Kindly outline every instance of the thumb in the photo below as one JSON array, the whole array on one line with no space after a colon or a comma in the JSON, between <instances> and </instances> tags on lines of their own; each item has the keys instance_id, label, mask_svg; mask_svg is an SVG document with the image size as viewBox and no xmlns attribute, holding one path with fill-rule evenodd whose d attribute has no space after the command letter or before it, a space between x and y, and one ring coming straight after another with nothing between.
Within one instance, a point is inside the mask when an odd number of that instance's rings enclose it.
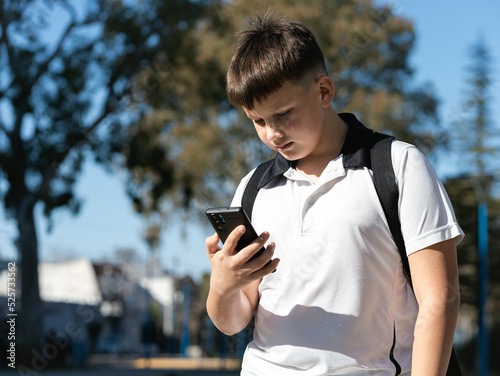
<instances>
[{"instance_id":1,"label":"thumb","mask_svg":"<svg viewBox=\"0 0 500 376\"><path fill-rule=\"evenodd\" d=\"M213 235L206 238L205 242L206 250L208 255L211 256L220 250L220 249L218 245L220 239L217 233L214 233Z\"/></svg>"}]
</instances>

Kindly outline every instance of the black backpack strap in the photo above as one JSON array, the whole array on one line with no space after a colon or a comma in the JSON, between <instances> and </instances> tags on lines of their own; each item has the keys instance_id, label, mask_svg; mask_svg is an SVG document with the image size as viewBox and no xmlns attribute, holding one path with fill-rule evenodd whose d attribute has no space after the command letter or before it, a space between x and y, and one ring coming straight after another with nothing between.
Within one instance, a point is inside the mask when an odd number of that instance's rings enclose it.
<instances>
[{"instance_id":1,"label":"black backpack strap","mask_svg":"<svg viewBox=\"0 0 500 376\"><path fill-rule=\"evenodd\" d=\"M399 192L392 163L391 152L391 145L394 138L386 135L375 133L373 137L375 138L375 142L371 149L371 163L375 188L388 223L390 231L397 246L400 254L403 266L403 270L406 278L411 286L411 275L403 236L401 230L401 226L399 218L398 208Z\"/></svg>"},{"instance_id":2,"label":"black backpack strap","mask_svg":"<svg viewBox=\"0 0 500 376\"><path fill-rule=\"evenodd\" d=\"M273 159L262 163L257 167L255 171L250 178L246 187L243 194L242 199L241 205L250 220L252 219L252 213L255 200L259 190L259 184L261 179L265 172L273 162Z\"/></svg>"}]
</instances>

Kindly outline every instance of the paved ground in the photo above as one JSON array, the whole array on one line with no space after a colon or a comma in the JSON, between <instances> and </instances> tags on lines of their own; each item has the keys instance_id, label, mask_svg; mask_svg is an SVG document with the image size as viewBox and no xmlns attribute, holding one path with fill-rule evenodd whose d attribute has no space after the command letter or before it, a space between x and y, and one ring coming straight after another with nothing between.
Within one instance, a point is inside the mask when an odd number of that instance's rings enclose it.
<instances>
[{"instance_id":1,"label":"paved ground","mask_svg":"<svg viewBox=\"0 0 500 376\"><path fill-rule=\"evenodd\" d=\"M234 371L197 370L172 370L132 369L116 369L112 370L106 369L86 369L84 370L53 370L37 372L20 373L20 374L48 376L220 376L236 376L241 373ZM1 372L6 376L11 375L18 375L19 373L15 371L11 372L7 371L5 373Z\"/></svg>"},{"instance_id":2,"label":"paved ground","mask_svg":"<svg viewBox=\"0 0 500 376\"><path fill-rule=\"evenodd\" d=\"M236 376L241 373L234 371L199 370L165 370L143 369L118 369L112 370L100 369L88 369L86 370L62 370L44 371L40 372L40 375L45 376L123 376L198 376ZM13 372L10 374L14 375L17 373ZM8 376L9 372L5 374Z\"/></svg>"},{"instance_id":3,"label":"paved ground","mask_svg":"<svg viewBox=\"0 0 500 376\"><path fill-rule=\"evenodd\" d=\"M126 358L117 356L113 357L106 357L92 356L89 360L87 366L82 369L64 369L32 370L28 369L11 371L0 371L0 374L11 375L24 375L35 376L39 375L48 376L159 376L235 376L240 374L240 361L233 359L224 359L204 358L192 359L169 357L158 357L147 360L143 358Z\"/></svg>"}]
</instances>

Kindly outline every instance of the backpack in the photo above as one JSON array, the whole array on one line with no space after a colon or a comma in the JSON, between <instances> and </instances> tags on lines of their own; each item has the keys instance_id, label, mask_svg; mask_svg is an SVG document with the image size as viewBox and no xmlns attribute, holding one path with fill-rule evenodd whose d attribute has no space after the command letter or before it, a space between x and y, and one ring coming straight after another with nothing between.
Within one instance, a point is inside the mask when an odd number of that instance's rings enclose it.
<instances>
[{"instance_id":1,"label":"backpack","mask_svg":"<svg viewBox=\"0 0 500 376\"><path fill-rule=\"evenodd\" d=\"M410 286L412 286L410 269L407 256L398 213L398 205L399 191L397 186L391 158L391 145L394 137L379 133L374 132L372 136L372 140L370 152L371 163L375 188L388 223L389 228L400 254L402 262L404 274ZM255 199L258 193L258 184L262 176L274 160L268 160L257 167L254 173L251 177L243 193L241 205L251 221L253 207ZM454 349L452 349L449 365L447 371L446 376L462 376L461 370ZM396 361L396 371L395 375L399 375L402 371Z\"/></svg>"}]
</instances>

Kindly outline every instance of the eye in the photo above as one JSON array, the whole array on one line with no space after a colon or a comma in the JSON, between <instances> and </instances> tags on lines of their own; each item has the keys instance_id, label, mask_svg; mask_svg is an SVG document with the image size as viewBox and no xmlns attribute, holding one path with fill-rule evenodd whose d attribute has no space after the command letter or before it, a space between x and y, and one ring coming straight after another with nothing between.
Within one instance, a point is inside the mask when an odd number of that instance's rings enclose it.
<instances>
[{"instance_id":1,"label":"eye","mask_svg":"<svg viewBox=\"0 0 500 376\"><path fill-rule=\"evenodd\" d=\"M287 115L288 114L288 110L281 113L279 113L278 112L277 117L283 117Z\"/></svg>"},{"instance_id":2,"label":"eye","mask_svg":"<svg viewBox=\"0 0 500 376\"><path fill-rule=\"evenodd\" d=\"M254 123L261 126L265 125L265 121L262 119L257 119L259 120L254 120Z\"/></svg>"}]
</instances>

